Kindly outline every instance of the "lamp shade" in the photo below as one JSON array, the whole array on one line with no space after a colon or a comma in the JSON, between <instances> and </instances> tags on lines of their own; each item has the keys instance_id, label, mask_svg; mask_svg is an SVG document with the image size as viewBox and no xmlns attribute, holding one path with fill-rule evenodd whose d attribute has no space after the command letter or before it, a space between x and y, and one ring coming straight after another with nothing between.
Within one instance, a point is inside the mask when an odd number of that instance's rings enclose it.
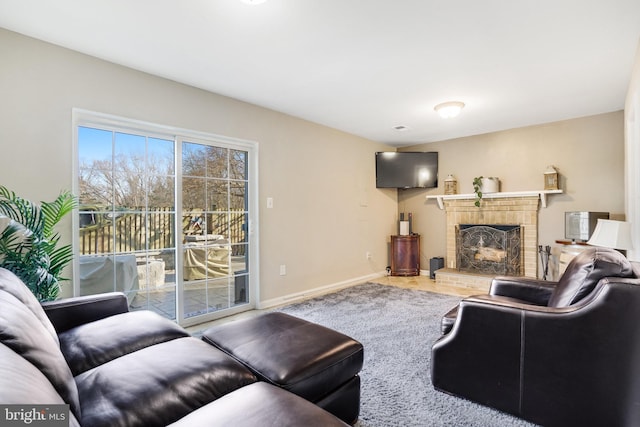
<instances>
[{"instance_id":1,"label":"lamp shade","mask_svg":"<svg viewBox=\"0 0 640 427\"><path fill-rule=\"evenodd\" d=\"M605 247L622 250L634 249L631 238L631 223L628 222L602 219L598 219L598 221L591 237L587 243L590 245Z\"/></svg>"}]
</instances>

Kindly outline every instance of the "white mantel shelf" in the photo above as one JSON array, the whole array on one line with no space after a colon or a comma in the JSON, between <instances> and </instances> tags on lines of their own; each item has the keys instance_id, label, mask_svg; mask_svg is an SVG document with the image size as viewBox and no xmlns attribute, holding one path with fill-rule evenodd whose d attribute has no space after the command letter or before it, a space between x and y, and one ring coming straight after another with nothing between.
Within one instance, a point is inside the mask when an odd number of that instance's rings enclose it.
<instances>
[{"instance_id":1,"label":"white mantel shelf","mask_svg":"<svg viewBox=\"0 0 640 427\"><path fill-rule=\"evenodd\" d=\"M530 197L534 196L540 198L542 207L546 209L547 205L546 196L550 194L562 194L564 190L535 190L533 191L501 192L493 193L483 193L483 199L498 198L521 197ZM475 193L470 194L439 195L430 195L426 196L427 200L435 199L437 202L440 209L444 210L444 200L476 199Z\"/></svg>"}]
</instances>

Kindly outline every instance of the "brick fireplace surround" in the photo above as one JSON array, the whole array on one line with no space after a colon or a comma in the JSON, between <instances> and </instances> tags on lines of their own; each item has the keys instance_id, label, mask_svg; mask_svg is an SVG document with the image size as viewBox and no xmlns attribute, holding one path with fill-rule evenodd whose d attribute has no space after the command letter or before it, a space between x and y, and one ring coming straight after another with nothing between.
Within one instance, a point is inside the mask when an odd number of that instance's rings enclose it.
<instances>
[{"instance_id":1,"label":"brick fireplace surround","mask_svg":"<svg viewBox=\"0 0 640 427\"><path fill-rule=\"evenodd\" d=\"M492 276L488 275L462 272L457 270L456 261L456 225L461 224L477 224L518 225L522 226L521 257L523 276L537 278L538 234L538 211L541 198L544 206L546 206L546 192L527 192L525 193L498 193L486 195L482 200L480 208L474 206L474 195L438 196L428 196L427 199L436 198L440 207L446 211L446 249L445 268L437 271L436 276L436 283L438 284L476 289L483 292L488 291Z\"/></svg>"}]
</instances>

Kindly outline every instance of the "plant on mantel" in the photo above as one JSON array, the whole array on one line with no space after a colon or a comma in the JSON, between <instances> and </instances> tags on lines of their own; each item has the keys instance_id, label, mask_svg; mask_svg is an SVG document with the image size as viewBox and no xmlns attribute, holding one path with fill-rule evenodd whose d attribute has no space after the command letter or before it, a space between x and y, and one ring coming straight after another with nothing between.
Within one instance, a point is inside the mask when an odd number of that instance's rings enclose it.
<instances>
[{"instance_id":1,"label":"plant on mantel","mask_svg":"<svg viewBox=\"0 0 640 427\"><path fill-rule=\"evenodd\" d=\"M15 273L27 286L39 301L49 301L57 298L60 288L60 282L67 279L61 277L62 272L72 259L72 245L59 246L60 235L54 229L61 219L78 205L76 199L69 191L62 192L53 202L42 202L38 205L22 198L3 186L0 186L0 266Z\"/></svg>"},{"instance_id":2,"label":"plant on mantel","mask_svg":"<svg viewBox=\"0 0 640 427\"><path fill-rule=\"evenodd\" d=\"M475 201L474 203L476 207L480 207L480 203L483 196L482 189L482 182L483 176L478 176L480 177L475 177L473 180L473 187L475 195Z\"/></svg>"}]
</instances>

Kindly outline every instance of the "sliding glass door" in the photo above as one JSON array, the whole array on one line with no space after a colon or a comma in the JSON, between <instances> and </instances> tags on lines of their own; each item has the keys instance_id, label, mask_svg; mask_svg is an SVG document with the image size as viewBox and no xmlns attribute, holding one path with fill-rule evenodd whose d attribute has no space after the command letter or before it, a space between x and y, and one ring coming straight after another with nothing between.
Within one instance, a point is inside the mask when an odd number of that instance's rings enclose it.
<instances>
[{"instance_id":1,"label":"sliding glass door","mask_svg":"<svg viewBox=\"0 0 640 427\"><path fill-rule=\"evenodd\" d=\"M126 293L131 310L150 309L182 324L191 324L254 308L252 288L257 245L250 226L254 214L256 155L256 144L207 135L190 136L190 132L179 129L169 132L163 127L86 113L79 113L73 117L76 123L77 152L75 160L79 206L74 223L77 258L74 270L74 286L77 296L117 291Z\"/></svg>"},{"instance_id":2,"label":"sliding glass door","mask_svg":"<svg viewBox=\"0 0 640 427\"><path fill-rule=\"evenodd\" d=\"M226 309L249 302L249 252L248 155L247 151L184 140L181 144L181 206L183 214L182 237L184 243L182 249L184 294L183 309L185 318Z\"/></svg>"}]
</instances>

